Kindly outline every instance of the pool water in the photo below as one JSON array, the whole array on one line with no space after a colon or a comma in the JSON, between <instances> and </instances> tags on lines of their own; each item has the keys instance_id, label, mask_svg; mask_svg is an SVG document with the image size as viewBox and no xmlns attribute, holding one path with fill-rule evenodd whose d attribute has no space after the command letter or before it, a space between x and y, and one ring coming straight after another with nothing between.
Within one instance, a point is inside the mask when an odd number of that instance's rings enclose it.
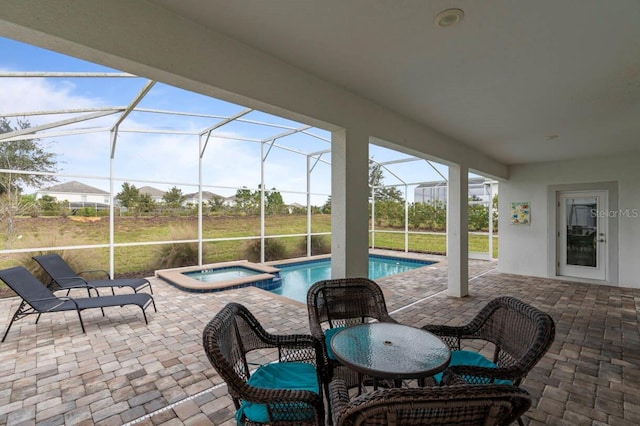
<instances>
[{"instance_id":1,"label":"pool water","mask_svg":"<svg viewBox=\"0 0 640 426\"><path fill-rule=\"evenodd\" d=\"M193 279L204 282L218 282L246 277L261 274L261 272L246 268L240 267L226 267L224 268L191 272L183 273Z\"/></svg>"},{"instance_id":2,"label":"pool water","mask_svg":"<svg viewBox=\"0 0 640 426\"><path fill-rule=\"evenodd\" d=\"M331 272L330 259L323 259L321 260L310 261L291 264L275 265L280 271L280 276L282 279L282 286L278 288L271 290L271 292L305 303L308 290L315 282L331 278ZM430 261L416 260L410 260L385 256L369 255L369 278L373 280L391 275L425 266L434 263Z\"/></svg>"}]
</instances>

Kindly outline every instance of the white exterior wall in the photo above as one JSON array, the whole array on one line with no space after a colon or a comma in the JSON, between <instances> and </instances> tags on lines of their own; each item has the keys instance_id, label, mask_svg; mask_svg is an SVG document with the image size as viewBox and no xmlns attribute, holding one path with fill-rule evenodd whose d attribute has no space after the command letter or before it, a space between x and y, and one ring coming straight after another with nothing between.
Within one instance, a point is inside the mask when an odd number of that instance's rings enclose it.
<instances>
[{"instance_id":1,"label":"white exterior wall","mask_svg":"<svg viewBox=\"0 0 640 426\"><path fill-rule=\"evenodd\" d=\"M638 187L640 180L640 154L626 156L536 164L510 167L510 180L500 182L499 212L499 272L555 278L555 271L552 267L555 261L555 204L549 194L554 192L554 186L575 185L591 183L608 183L617 187L617 206L609 206L610 210L627 210L633 215L634 208L640 210L640 191ZM610 231L607 237L613 265L609 270L611 275L607 284L625 287L640 288L640 217L627 217L623 217L609 219L609 227L617 230L614 235ZM529 201L531 205L531 222L530 226L509 224L510 205L511 201Z\"/></svg>"},{"instance_id":2,"label":"white exterior wall","mask_svg":"<svg viewBox=\"0 0 640 426\"><path fill-rule=\"evenodd\" d=\"M108 194L83 194L79 193L57 192L46 192L40 192L36 193L36 199L39 199L46 195L53 197L58 201L66 201L75 203L79 203L83 202L89 204L99 203L100 204L110 204L110 198Z\"/></svg>"}]
</instances>

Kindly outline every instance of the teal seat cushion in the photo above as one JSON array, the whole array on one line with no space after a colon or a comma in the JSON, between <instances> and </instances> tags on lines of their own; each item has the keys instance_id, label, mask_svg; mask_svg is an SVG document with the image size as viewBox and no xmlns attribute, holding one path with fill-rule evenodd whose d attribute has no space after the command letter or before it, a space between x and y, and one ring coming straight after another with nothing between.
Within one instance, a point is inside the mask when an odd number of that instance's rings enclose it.
<instances>
[{"instance_id":1,"label":"teal seat cushion","mask_svg":"<svg viewBox=\"0 0 640 426\"><path fill-rule=\"evenodd\" d=\"M272 389L307 390L319 394L319 384L316 370L313 365L307 363L285 362L264 365L258 368L249 378L248 384L254 387ZM266 404L255 403L248 401L243 401L240 407L236 413L236 419L239 425L243 415L248 419L252 421L265 423L269 421ZM299 419L291 418L294 420L305 420L309 415L308 410L301 410L292 404L292 413L288 414L287 419L292 415L300 415Z\"/></svg>"},{"instance_id":2,"label":"teal seat cushion","mask_svg":"<svg viewBox=\"0 0 640 426\"><path fill-rule=\"evenodd\" d=\"M330 360L336 360L335 356L332 350L330 342L333 335L342 330L345 327L341 327L331 328L326 330L324 334L325 334L325 342L327 350L327 355Z\"/></svg>"},{"instance_id":3,"label":"teal seat cushion","mask_svg":"<svg viewBox=\"0 0 640 426\"><path fill-rule=\"evenodd\" d=\"M462 350L451 352L451 359L448 367L459 365L475 366L489 368L497 368L497 365L478 353L471 351ZM511 380L504 380L498 379L493 382L497 384L512 384ZM434 375L434 378L439 385L441 383L443 372ZM487 383L489 383L489 379L487 379Z\"/></svg>"}]
</instances>

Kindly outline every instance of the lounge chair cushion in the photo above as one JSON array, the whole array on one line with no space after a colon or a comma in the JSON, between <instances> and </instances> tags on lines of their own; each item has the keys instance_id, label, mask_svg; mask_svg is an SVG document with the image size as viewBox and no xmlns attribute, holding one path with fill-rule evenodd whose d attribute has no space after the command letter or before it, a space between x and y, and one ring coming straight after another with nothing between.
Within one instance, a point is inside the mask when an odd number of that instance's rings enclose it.
<instances>
[{"instance_id":1,"label":"lounge chair cushion","mask_svg":"<svg viewBox=\"0 0 640 426\"><path fill-rule=\"evenodd\" d=\"M285 362L264 365L258 368L251 376L248 381L249 385L260 388L276 389L307 390L319 394L319 386L317 373L314 366L306 363ZM266 405L247 401L243 401L240 407L236 413L236 419L239 425L243 414L248 419L255 422L263 423L267 423L269 419ZM292 403L292 416L297 414L301 416L299 420L303 420L308 413L304 411L296 410L295 403Z\"/></svg>"},{"instance_id":2,"label":"lounge chair cushion","mask_svg":"<svg viewBox=\"0 0 640 426\"><path fill-rule=\"evenodd\" d=\"M471 351L462 350L451 352L451 359L448 367L459 365L466 365L489 368L497 368L497 365L478 353ZM499 379L494 381L495 384L507 384L511 385L513 381ZM442 379L443 373L434 374L434 378L439 385Z\"/></svg>"},{"instance_id":3,"label":"lounge chair cushion","mask_svg":"<svg viewBox=\"0 0 640 426\"><path fill-rule=\"evenodd\" d=\"M327 354L328 358L332 360L336 360L336 359L331 347L331 340L333 336L334 335L339 331L340 331L345 327L337 327L328 329L324 332L325 336L325 342L327 350Z\"/></svg>"}]
</instances>

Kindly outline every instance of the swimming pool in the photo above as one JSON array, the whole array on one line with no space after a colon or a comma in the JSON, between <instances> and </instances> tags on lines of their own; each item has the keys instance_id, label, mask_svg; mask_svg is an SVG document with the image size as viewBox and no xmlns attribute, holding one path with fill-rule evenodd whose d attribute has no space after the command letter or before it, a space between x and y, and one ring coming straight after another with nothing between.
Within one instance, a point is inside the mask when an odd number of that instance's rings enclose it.
<instances>
[{"instance_id":1,"label":"swimming pool","mask_svg":"<svg viewBox=\"0 0 640 426\"><path fill-rule=\"evenodd\" d=\"M282 284L280 287L270 290L272 293L277 294L305 303L307 292L314 282L331 278L331 273L330 258L324 259L316 260L274 265L281 270L279 274L282 279ZM369 278L373 280L391 275L425 266L435 262L431 261L399 258L389 256L369 255Z\"/></svg>"}]
</instances>

